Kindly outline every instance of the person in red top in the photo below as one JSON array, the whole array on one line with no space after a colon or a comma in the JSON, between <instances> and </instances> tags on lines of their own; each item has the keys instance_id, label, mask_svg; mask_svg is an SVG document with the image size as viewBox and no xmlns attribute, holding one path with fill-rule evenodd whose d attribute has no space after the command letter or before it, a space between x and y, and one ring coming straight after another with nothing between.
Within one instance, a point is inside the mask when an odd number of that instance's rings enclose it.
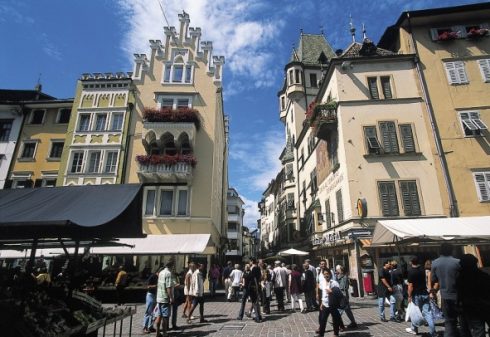
<instances>
[{"instance_id":1,"label":"person in red top","mask_svg":"<svg viewBox=\"0 0 490 337\"><path fill-rule=\"evenodd\" d=\"M213 298L215 295L218 284L221 274L221 272L219 267L217 264L213 264L209 272L209 278L210 282L209 286L211 295Z\"/></svg>"},{"instance_id":2,"label":"person in red top","mask_svg":"<svg viewBox=\"0 0 490 337\"><path fill-rule=\"evenodd\" d=\"M302 276L297 265L293 264L291 268L292 270L289 276L289 291L291 295L291 310L295 311L295 302L298 301L301 312L305 313L306 311L303 305L303 301L300 295L303 293L302 284Z\"/></svg>"}]
</instances>

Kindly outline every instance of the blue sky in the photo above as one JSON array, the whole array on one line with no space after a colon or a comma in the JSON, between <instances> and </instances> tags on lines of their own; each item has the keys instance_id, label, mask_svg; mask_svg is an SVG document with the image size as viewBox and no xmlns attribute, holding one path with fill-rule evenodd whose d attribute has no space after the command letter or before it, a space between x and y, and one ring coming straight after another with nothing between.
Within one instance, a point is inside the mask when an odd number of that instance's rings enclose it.
<instances>
[{"instance_id":1,"label":"blue sky","mask_svg":"<svg viewBox=\"0 0 490 337\"><path fill-rule=\"evenodd\" d=\"M276 95L282 84L284 66L288 61L293 45L297 45L300 29L307 33L320 33L321 29L334 49L343 49L350 43L349 20L350 14L357 29L357 40L361 39L362 22L366 25L368 37L377 42L386 27L395 23L402 11L460 5L486 1L446 0L295 0L160 0L170 25L178 26L177 14L184 10L190 14L191 27L202 27L203 39L213 41L214 55L224 55L226 59L224 75L225 113L230 116L230 152L229 171L230 185L236 188L246 203L246 225L254 227L258 218L257 203L268 183L277 173L280 167L278 157L285 143L283 126L280 122ZM33 89L40 76L44 92L59 98L69 98L74 96L76 81L82 73L132 71L132 53L149 53L148 39L164 39L163 26L167 26L157 0L0 0L0 89Z\"/></svg>"}]
</instances>

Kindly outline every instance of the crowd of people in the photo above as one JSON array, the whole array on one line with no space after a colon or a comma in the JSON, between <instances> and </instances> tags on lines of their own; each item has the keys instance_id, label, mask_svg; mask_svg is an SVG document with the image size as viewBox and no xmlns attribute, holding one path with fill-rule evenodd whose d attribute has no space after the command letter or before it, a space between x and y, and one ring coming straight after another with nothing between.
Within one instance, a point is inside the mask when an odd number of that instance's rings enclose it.
<instances>
[{"instance_id":1,"label":"crowd of people","mask_svg":"<svg viewBox=\"0 0 490 337\"><path fill-rule=\"evenodd\" d=\"M302 313L318 311L318 326L315 336L324 337L328 319L331 315L334 337L343 331L356 329L358 325L349 302L349 279L344 266L338 265L333 269L328 268L325 260L321 260L316 268L308 259L301 265L286 265L279 260L270 265L260 259L250 258L249 263L242 265L229 262L222 268L214 264L207 272L204 264L190 262L187 271L180 276L175 273L173 262L169 262L159 271L149 277L144 326L144 333L156 332L158 336L167 336L168 330L179 329L176 324L178 305L184 304L182 316L189 325L198 319L192 315L199 305L199 323L207 322L204 315L204 280L208 276L210 296L215 296L218 285L224 286L226 300L241 303L236 318L242 321L245 315L258 323L262 322L265 316L271 314L271 303L274 297L278 312L295 311ZM410 305L417 307L424 321L411 320L405 332L416 335L421 324L427 324L430 336L436 336L435 320L443 318L445 327L444 337L485 337L485 323L490 321L490 276L477 268L477 259L468 253L460 259L452 258L452 247L445 243L441 247L441 256L433 261L427 260L423 265L417 256L412 257L409 264L398 266L397 261L387 260L379 270L378 295L378 306L380 321L401 323L411 316ZM385 316L385 305L389 306L389 321ZM343 324L347 318L349 324Z\"/></svg>"}]
</instances>

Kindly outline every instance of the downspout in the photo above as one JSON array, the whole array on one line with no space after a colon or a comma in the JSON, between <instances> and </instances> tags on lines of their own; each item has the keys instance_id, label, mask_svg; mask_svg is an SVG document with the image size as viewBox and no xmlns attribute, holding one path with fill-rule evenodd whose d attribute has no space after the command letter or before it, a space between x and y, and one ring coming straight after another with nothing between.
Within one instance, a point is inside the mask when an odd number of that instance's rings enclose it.
<instances>
[{"instance_id":1,"label":"downspout","mask_svg":"<svg viewBox=\"0 0 490 337\"><path fill-rule=\"evenodd\" d=\"M438 157L440 162L445 185L447 192L449 201L450 213L450 217L459 217L459 212L456 199L452 185L447 164L438 128L430 97L427 88L427 83L424 74L421 69L420 64L420 60L417 45L414 39L412 29L409 11L406 14L407 17L410 40L414 47L416 57L414 61L416 66L416 68L424 98L424 100L428 114L435 143Z\"/></svg>"},{"instance_id":2,"label":"downspout","mask_svg":"<svg viewBox=\"0 0 490 337\"><path fill-rule=\"evenodd\" d=\"M125 184L127 180L130 180L126 178L127 167L127 163L130 158L127 158L129 152L129 148L131 139L134 135L134 130L131 134L131 130L133 130L131 125L132 121L132 116L135 111L136 96L134 92L135 89L133 87L132 92L133 98L135 101L135 103L128 102L129 113L128 120L126 128L126 136L125 147L122 152L124 152L124 156L123 165L121 172L121 184Z\"/></svg>"}]
</instances>

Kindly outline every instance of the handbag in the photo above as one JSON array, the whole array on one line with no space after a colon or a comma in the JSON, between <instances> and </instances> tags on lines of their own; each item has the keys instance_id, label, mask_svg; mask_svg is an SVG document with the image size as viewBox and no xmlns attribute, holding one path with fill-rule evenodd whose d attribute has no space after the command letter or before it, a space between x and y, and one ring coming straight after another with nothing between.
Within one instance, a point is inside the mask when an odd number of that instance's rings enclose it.
<instances>
[{"instance_id":1,"label":"handbag","mask_svg":"<svg viewBox=\"0 0 490 337\"><path fill-rule=\"evenodd\" d=\"M431 314L432 316L434 321L443 320L444 318L442 311L438 306L435 300L434 299L430 299L430 304Z\"/></svg>"},{"instance_id":2,"label":"handbag","mask_svg":"<svg viewBox=\"0 0 490 337\"><path fill-rule=\"evenodd\" d=\"M410 302L407 309L405 319L406 323L410 320L413 324L415 326L421 326L424 322L424 318L421 312L419 307L412 302Z\"/></svg>"}]
</instances>

